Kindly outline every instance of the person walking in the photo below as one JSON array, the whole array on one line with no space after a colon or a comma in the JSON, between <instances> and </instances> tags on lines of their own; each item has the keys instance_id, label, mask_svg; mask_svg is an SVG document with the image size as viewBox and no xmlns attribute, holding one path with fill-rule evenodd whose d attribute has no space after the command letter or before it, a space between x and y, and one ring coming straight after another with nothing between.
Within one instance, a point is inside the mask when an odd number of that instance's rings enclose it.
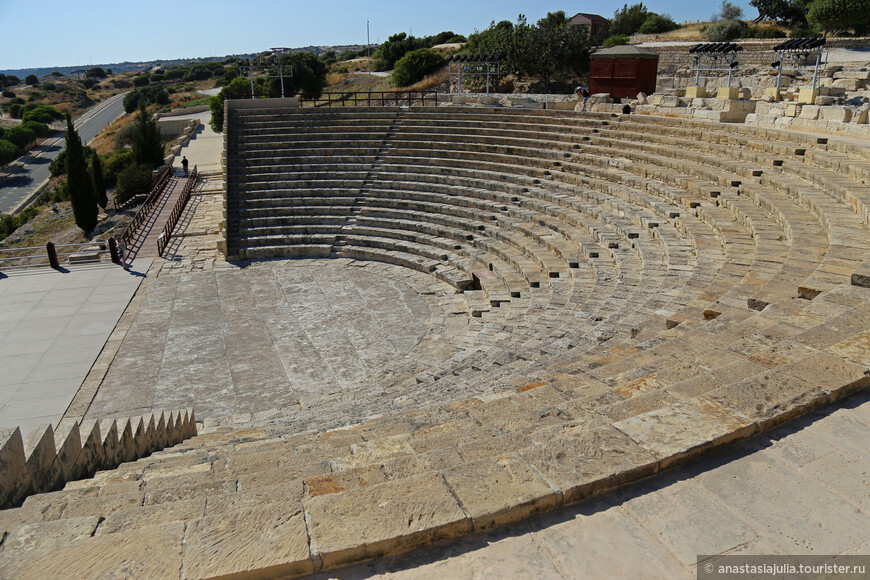
<instances>
[{"instance_id":1,"label":"person walking","mask_svg":"<svg viewBox=\"0 0 870 580\"><path fill-rule=\"evenodd\" d=\"M126 261L126 247L123 240L119 240L118 245L118 253L121 264L125 271L130 271Z\"/></svg>"},{"instance_id":2,"label":"person walking","mask_svg":"<svg viewBox=\"0 0 870 580\"><path fill-rule=\"evenodd\" d=\"M182 166L185 178L186 177L188 176L188 166L189 164L187 159L185 155L182 160Z\"/></svg>"}]
</instances>

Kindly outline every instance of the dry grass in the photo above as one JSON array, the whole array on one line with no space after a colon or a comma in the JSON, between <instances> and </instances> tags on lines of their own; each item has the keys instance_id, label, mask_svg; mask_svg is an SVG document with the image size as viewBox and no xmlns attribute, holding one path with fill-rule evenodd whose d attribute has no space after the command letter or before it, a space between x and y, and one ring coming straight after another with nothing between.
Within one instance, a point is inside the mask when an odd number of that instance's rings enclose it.
<instances>
[{"instance_id":1,"label":"dry grass","mask_svg":"<svg viewBox=\"0 0 870 580\"><path fill-rule=\"evenodd\" d=\"M449 82L449 73L446 67L427 77L411 86L407 87L407 90L416 91L425 91L434 89Z\"/></svg>"},{"instance_id":2,"label":"dry grass","mask_svg":"<svg viewBox=\"0 0 870 580\"><path fill-rule=\"evenodd\" d=\"M135 121L135 115L130 115L124 114L101 131L97 136L89 145L96 150L98 154L104 154L109 153L114 150L115 140L116 134L122 129Z\"/></svg>"}]
</instances>

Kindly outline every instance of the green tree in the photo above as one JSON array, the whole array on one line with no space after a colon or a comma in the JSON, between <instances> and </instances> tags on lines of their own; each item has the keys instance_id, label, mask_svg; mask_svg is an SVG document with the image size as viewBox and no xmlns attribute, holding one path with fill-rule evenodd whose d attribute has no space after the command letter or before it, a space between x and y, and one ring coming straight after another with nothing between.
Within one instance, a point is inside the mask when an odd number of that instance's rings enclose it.
<instances>
[{"instance_id":1,"label":"green tree","mask_svg":"<svg viewBox=\"0 0 870 580\"><path fill-rule=\"evenodd\" d=\"M392 77L394 83L399 87L407 87L421 80L426 76L442 68L446 63L446 59L436 52L428 48L421 48L407 53L400 59L396 62Z\"/></svg>"},{"instance_id":2,"label":"green tree","mask_svg":"<svg viewBox=\"0 0 870 580\"><path fill-rule=\"evenodd\" d=\"M25 82L30 85L33 86L38 86L39 82L39 81L38 77L34 74L30 74L25 77Z\"/></svg>"},{"instance_id":3,"label":"green tree","mask_svg":"<svg viewBox=\"0 0 870 580\"><path fill-rule=\"evenodd\" d=\"M538 21L537 25L531 29L526 43L527 57L525 63L526 73L541 77L545 92L549 90L551 81L554 76L566 77L571 76L578 76L588 70L590 43L588 34L585 28L568 26L568 19L563 11L548 13L546 17Z\"/></svg>"},{"instance_id":4,"label":"green tree","mask_svg":"<svg viewBox=\"0 0 870 580\"><path fill-rule=\"evenodd\" d=\"M36 137L46 137L50 131L48 125L35 121L26 121L21 124L24 128L31 130L34 133Z\"/></svg>"},{"instance_id":5,"label":"green tree","mask_svg":"<svg viewBox=\"0 0 870 580\"><path fill-rule=\"evenodd\" d=\"M103 171L103 176L104 182L107 187L113 187L117 184L118 174L128 167L135 164L135 158L131 149L125 148L106 154L101 157L101 164Z\"/></svg>"},{"instance_id":6,"label":"green tree","mask_svg":"<svg viewBox=\"0 0 870 580\"><path fill-rule=\"evenodd\" d=\"M132 146L136 162L154 169L163 164L164 158L164 150L159 129L156 122L147 112L144 103L140 103L138 115L135 122L135 127L132 138Z\"/></svg>"},{"instance_id":7,"label":"green tree","mask_svg":"<svg viewBox=\"0 0 870 580\"><path fill-rule=\"evenodd\" d=\"M22 122L35 121L40 123L49 124L54 121L63 119L64 115L60 111L49 105L38 105L32 106L28 105L22 115Z\"/></svg>"},{"instance_id":8,"label":"green tree","mask_svg":"<svg viewBox=\"0 0 870 580\"><path fill-rule=\"evenodd\" d=\"M497 23L492 22L487 30L473 34L469 37L463 53L475 55L480 54L500 54L500 67L501 75L513 74L519 76L524 73L524 40L528 34L528 25L524 16L520 14L516 25L506 20Z\"/></svg>"},{"instance_id":9,"label":"green tree","mask_svg":"<svg viewBox=\"0 0 870 580\"><path fill-rule=\"evenodd\" d=\"M616 11L611 22L610 35L631 35L638 31L650 14L646 7L641 3L629 6L625 4L622 9Z\"/></svg>"},{"instance_id":10,"label":"green tree","mask_svg":"<svg viewBox=\"0 0 870 580\"><path fill-rule=\"evenodd\" d=\"M108 201L100 157L93 148L86 148L90 150L88 157L88 167L91 177L93 185L95 197L98 205L105 210L107 206Z\"/></svg>"},{"instance_id":11,"label":"green tree","mask_svg":"<svg viewBox=\"0 0 870 580\"><path fill-rule=\"evenodd\" d=\"M115 200L116 204L125 202L138 193L146 192L150 184L152 171L149 167L141 164L133 163L121 171L117 177L117 186L115 190Z\"/></svg>"},{"instance_id":12,"label":"green tree","mask_svg":"<svg viewBox=\"0 0 870 580\"><path fill-rule=\"evenodd\" d=\"M668 32L674 30L679 29L680 25L673 21L669 16L650 13L647 18L641 26L638 32L642 34L658 34Z\"/></svg>"},{"instance_id":13,"label":"green tree","mask_svg":"<svg viewBox=\"0 0 870 580\"><path fill-rule=\"evenodd\" d=\"M26 147L34 143L37 135L30 129L22 125L18 125L8 128L5 132L3 138L12 143L18 148L19 154L23 153Z\"/></svg>"},{"instance_id":14,"label":"green tree","mask_svg":"<svg viewBox=\"0 0 870 580\"><path fill-rule=\"evenodd\" d=\"M858 36L870 31L870 0L814 0L809 6L807 14L807 20L809 24L827 32L852 29Z\"/></svg>"},{"instance_id":15,"label":"green tree","mask_svg":"<svg viewBox=\"0 0 870 580\"><path fill-rule=\"evenodd\" d=\"M724 20L740 20L743 16L743 12L742 8L734 4L728 0L722 0L719 12L713 15L713 21Z\"/></svg>"},{"instance_id":16,"label":"green tree","mask_svg":"<svg viewBox=\"0 0 870 580\"><path fill-rule=\"evenodd\" d=\"M767 19L774 20L788 26L798 28L805 28L807 25L807 13L811 0L750 0L749 4L757 9L760 17Z\"/></svg>"},{"instance_id":17,"label":"green tree","mask_svg":"<svg viewBox=\"0 0 870 580\"><path fill-rule=\"evenodd\" d=\"M67 115L66 149L67 175L67 184L76 225L87 234L95 228L98 218L98 206L92 179L88 171L88 166L81 140L73 125L71 117Z\"/></svg>"},{"instance_id":18,"label":"green tree","mask_svg":"<svg viewBox=\"0 0 870 580\"><path fill-rule=\"evenodd\" d=\"M391 36L380 47L376 52L374 57L377 62L377 70L390 70L394 68L396 62L407 53L420 47L416 38L402 32Z\"/></svg>"},{"instance_id":19,"label":"green tree","mask_svg":"<svg viewBox=\"0 0 870 580\"><path fill-rule=\"evenodd\" d=\"M6 165L18 157L18 151L16 146L11 142L4 139L0 138L0 165Z\"/></svg>"},{"instance_id":20,"label":"green tree","mask_svg":"<svg viewBox=\"0 0 870 580\"><path fill-rule=\"evenodd\" d=\"M219 133L223 131L224 117L224 101L229 100L251 98L251 90L249 80L245 78L237 77L227 85L215 96L210 99L211 118L210 123L213 130Z\"/></svg>"}]
</instances>

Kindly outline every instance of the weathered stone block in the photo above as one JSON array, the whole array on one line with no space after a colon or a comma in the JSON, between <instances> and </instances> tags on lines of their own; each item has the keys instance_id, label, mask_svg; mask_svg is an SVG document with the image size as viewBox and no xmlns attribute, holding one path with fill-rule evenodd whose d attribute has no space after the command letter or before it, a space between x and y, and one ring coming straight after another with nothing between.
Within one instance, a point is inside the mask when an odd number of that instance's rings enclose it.
<instances>
[{"instance_id":1,"label":"weathered stone block","mask_svg":"<svg viewBox=\"0 0 870 580\"><path fill-rule=\"evenodd\" d=\"M798 102L802 104L815 104L816 100L819 96L819 89L801 88L798 97Z\"/></svg>"},{"instance_id":2,"label":"weathered stone block","mask_svg":"<svg viewBox=\"0 0 870 580\"><path fill-rule=\"evenodd\" d=\"M690 86L685 89L685 96L688 98L706 98L707 94L706 87L702 86Z\"/></svg>"},{"instance_id":3,"label":"weathered stone block","mask_svg":"<svg viewBox=\"0 0 870 580\"><path fill-rule=\"evenodd\" d=\"M820 118L827 121L832 121L840 123L848 123L851 119L852 113L849 108L841 106L828 106L826 107L821 107L819 112L820 114Z\"/></svg>"},{"instance_id":4,"label":"weathered stone block","mask_svg":"<svg viewBox=\"0 0 870 580\"><path fill-rule=\"evenodd\" d=\"M805 105L801 108L799 117L803 119L813 120L818 119L819 115L819 111L821 107L817 105Z\"/></svg>"},{"instance_id":5,"label":"weathered stone block","mask_svg":"<svg viewBox=\"0 0 870 580\"><path fill-rule=\"evenodd\" d=\"M323 567L328 569L356 560L377 557L387 553L397 553L438 539L453 537L468 531L469 521L437 472L431 472L419 476L339 493L320 496L302 501L308 514L311 537L323 560Z\"/></svg>"},{"instance_id":6,"label":"weathered stone block","mask_svg":"<svg viewBox=\"0 0 870 580\"><path fill-rule=\"evenodd\" d=\"M765 89L764 96L772 102L776 102L781 101L782 97L780 89L773 87Z\"/></svg>"},{"instance_id":7,"label":"weathered stone block","mask_svg":"<svg viewBox=\"0 0 870 580\"><path fill-rule=\"evenodd\" d=\"M545 443L522 452L523 456L563 492L566 502L571 503L585 497L611 489L623 483L655 473L659 461L648 451L643 449L622 432L610 426L593 429L578 429L565 435L554 437Z\"/></svg>"},{"instance_id":8,"label":"weathered stone block","mask_svg":"<svg viewBox=\"0 0 870 580\"><path fill-rule=\"evenodd\" d=\"M493 459L487 459L471 463L467 463L445 471L443 476L463 507L471 516L474 530L482 530L495 525L501 525L515 521L534 513L554 507L561 502L562 496L553 491L534 471L528 463L516 454L509 454Z\"/></svg>"},{"instance_id":9,"label":"weathered stone block","mask_svg":"<svg viewBox=\"0 0 870 580\"><path fill-rule=\"evenodd\" d=\"M735 100L740 98L740 89L737 87L721 87L717 89L717 94L716 98L722 100Z\"/></svg>"},{"instance_id":10,"label":"weathered stone block","mask_svg":"<svg viewBox=\"0 0 870 580\"><path fill-rule=\"evenodd\" d=\"M665 468L676 461L699 454L710 447L726 443L750 435L755 429L753 423L746 418L724 408L715 402L699 397L646 413L640 414L614 424L616 428L625 433L643 448L648 450L656 457L663 460L661 468Z\"/></svg>"},{"instance_id":11,"label":"weathered stone block","mask_svg":"<svg viewBox=\"0 0 870 580\"><path fill-rule=\"evenodd\" d=\"M309 540L304 517L300 504L273 503L257 507L203 517L189 522L184 542L184 570L186 578L197 579L229 576L235 574L251 575L255 572L262 577L284 577L313 573L314 563L309 550Z\"/></svg>"}]
</instances>

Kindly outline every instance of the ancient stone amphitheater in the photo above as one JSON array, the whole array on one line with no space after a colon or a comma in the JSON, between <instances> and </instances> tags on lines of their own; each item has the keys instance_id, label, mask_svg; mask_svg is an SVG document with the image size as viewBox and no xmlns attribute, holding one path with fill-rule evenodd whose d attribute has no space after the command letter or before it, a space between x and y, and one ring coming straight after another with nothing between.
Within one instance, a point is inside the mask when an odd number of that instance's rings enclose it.
<instances>
[{"instance_id":1,"label":"ancient stone amphitheater","mask_svg":"<svg viewBox=\"0 0 870 580\"><path fill-rule=\"evenodd\" d=\"M34 495L0 519L8 533L1 569L12 577L283 577L325 570L504 524L582 500L756 434L870 384L870 236L870 144L844 138L663 117L460 107L297 109L275 102L228 103L226 120L226 209L224 250L232 266L213 275L220 281L269 268L288 300L321 277L351 277L360 289L384 283L404 299L372 301L363 312L345 312L341 325L369 316L391 320L386 338L349 328L358 352L371 353L362 370L290 400L271 390L242 411L208 412L210 401L195 401L200 434L168 449L45 494ZM248 292L225 295L235 326L272 315L270 333L280 328L285 302L264 300L246 315L245 305L265 292L262 280ZM265 385L269 374L291 373L288 360L303 366L327 365L294 342L282 368L246 369ZM161 274L155 286L182 277ZM33 536L60 538L34 545Z\"/></svg>"}]
</instances>

